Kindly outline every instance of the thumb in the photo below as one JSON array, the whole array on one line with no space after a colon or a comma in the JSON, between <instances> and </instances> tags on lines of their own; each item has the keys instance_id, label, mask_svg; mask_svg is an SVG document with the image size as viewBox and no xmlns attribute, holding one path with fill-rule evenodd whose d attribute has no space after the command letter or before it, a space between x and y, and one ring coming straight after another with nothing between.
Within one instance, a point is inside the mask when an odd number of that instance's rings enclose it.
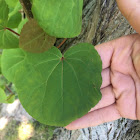
<instances>
[{"instance_id":1,"label":"thumb","mask_svg":"<svg viewBox=\"0 0 140 140\"><path fill-rule=\"evenodd\" d=\"M140 0L117 0L118 6L123 15L124 15L129 22L136 31L137 32L140 34L140 15L139 17L140 13Z\"/></svg>"}]
</instances>

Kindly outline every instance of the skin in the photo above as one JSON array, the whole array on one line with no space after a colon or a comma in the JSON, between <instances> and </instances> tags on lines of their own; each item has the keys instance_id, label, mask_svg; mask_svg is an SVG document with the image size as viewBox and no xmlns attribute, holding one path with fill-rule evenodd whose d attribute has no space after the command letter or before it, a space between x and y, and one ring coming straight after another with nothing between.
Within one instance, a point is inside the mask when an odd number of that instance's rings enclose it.
<instances>
[{"instance_id":1,"label":"skin","mask_svg":"<svg viewBox=\"0 0 140 140\"><path fill-rule=\"evenodd\" d=\"M113 121L118 119L122 117L127 118L134 120L140 120L140 15L140 0L117 0L119 8L122 13L137 32L137 34L130 35L122 37L118 39L105 43L96 46L96 49L101 57L103 63L103 67L102 74L103 82L101 88L102 98L99 102L95 107L91 109L89 113L68 125L64 128L71 130L79 129L99 125L103 123Z\"/></svg>"}]
</instances>

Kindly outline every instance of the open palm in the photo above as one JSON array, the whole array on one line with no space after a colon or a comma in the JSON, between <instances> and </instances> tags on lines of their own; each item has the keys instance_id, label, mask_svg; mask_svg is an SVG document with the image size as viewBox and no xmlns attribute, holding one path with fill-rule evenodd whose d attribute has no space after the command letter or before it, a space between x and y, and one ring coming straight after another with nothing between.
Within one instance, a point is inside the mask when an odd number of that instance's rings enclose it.
<instances>
[{"instance_id":1,"label":"open palm","mask_svg":"<svg viewBox=\"0 0 140 140\"><path fill-rule=\"evenodd\" d=\"M100 102L87 114L81 118L73 122L66 127L68 129L75 129L98 125L107 122L111 121L116 120L122 117L132 119L136 119L140 120L140 36L138 33L133 35L126 36L97 46L96 45L96 49L101 57L103 63L103 67L102 74L103 82L101 88L102 98ZM125 3L126 0L118 0L118 3L122 12L127 18L131 24L136 30L140 34L140 27L139 29L140 21L139 17L140 11L136 9L140 9L140 3L136 0L130 0L130 2ZM137 21L133 22L132 22L135 17ZM127 6L128 7L123 7L123 5ZM135 7L136 10L134 10Z\"/></svg>"}]
</instances>

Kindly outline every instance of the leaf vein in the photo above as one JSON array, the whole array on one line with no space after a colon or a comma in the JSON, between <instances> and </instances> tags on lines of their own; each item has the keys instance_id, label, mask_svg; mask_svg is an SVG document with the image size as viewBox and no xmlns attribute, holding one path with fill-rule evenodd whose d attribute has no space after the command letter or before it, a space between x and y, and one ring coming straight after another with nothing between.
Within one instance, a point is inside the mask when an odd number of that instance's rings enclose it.
<instances>
[{"instance_id":1,"label":"leaf vein","mask_svg":"<svg viewBox=\"0 0 140 140\"><path fill-rule=\"evenodd\" d=\"M52 71L48 77L45 83L46 83L45 91L43 96L43 98L41 102L41 113L44 119L43 108L43 104L46 94L45 93L46 93L48 81L50 77L52 74L61 61L59 61L59 63L57 63L53 69L52 70Z\"/></svg>"},{"instance_id":2,"label":"leaf vein","mask_svg":"<svg viewBox=\"0 0 140 140\"><path fill-rule=\"evenodd\" d=\"M85 51L85 52L89 52L89 50L88 51L87 50L79 50L79 51L74 51L74 53L72 53L70 55L68 55L66 57L72 56L71 55L78 53L78 52ZM64 56L65 56L65 55Z\"/></svg>"}]
</instances>

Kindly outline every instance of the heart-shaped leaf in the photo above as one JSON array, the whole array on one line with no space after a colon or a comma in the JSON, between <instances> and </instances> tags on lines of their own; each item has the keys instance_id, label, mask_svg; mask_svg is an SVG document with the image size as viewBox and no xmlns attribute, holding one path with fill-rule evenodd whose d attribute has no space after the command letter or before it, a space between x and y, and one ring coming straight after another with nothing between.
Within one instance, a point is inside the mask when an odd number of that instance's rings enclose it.
<instances>
[{"instance_id":1,"label":"heart-shaped leaf","mask_svg":"<svg viewBox=\"0 0 140 140\"><path fill-rule=\"evenodd\" d=\"M65 126L74 120L81 117L87 113L90 109L96 105L101 98L100 88L102 81L101 74L102 68L102 64L99 56L97 52L92 45L86 43L82 43L67 50L63 56L57 47L52 48L46 52L38 54L29 53L19 49L4 50L2 57L2 71L4 75L7 79L11 81L15 84L19 98L23 106L29 114L42 123L49 125L58 126Z\"/></svg>"},{"instance_id":2,"label":"heart-shaped leaf","mask_svg":"<svg viewBox=\"0 0 140 140\"><path fill-rule=\"evenodd\" d=\"M36 21L32 19L33 20L30 20L24 25L20 35L20 43L19 41L20 47L26 51L34 53L40 53L45 51L51 48L54 44L56 40L56 38L48 35L44 32L42 28L38 25Z\"/></svg>"},{"instance_id":3,"label":"heart-shaped leaf","mask_svg":"<svg viewBox=\"0 0 140 140\"><path fill-rule=\"evenodd\" d=\"M47 34L60 38L71 38L79 35L81 31L82 21L82 14L83 0L43 0L33 0L32 10L34 17L38 22L41 27L45 30Z\"/></svg>"}]
</instances>

